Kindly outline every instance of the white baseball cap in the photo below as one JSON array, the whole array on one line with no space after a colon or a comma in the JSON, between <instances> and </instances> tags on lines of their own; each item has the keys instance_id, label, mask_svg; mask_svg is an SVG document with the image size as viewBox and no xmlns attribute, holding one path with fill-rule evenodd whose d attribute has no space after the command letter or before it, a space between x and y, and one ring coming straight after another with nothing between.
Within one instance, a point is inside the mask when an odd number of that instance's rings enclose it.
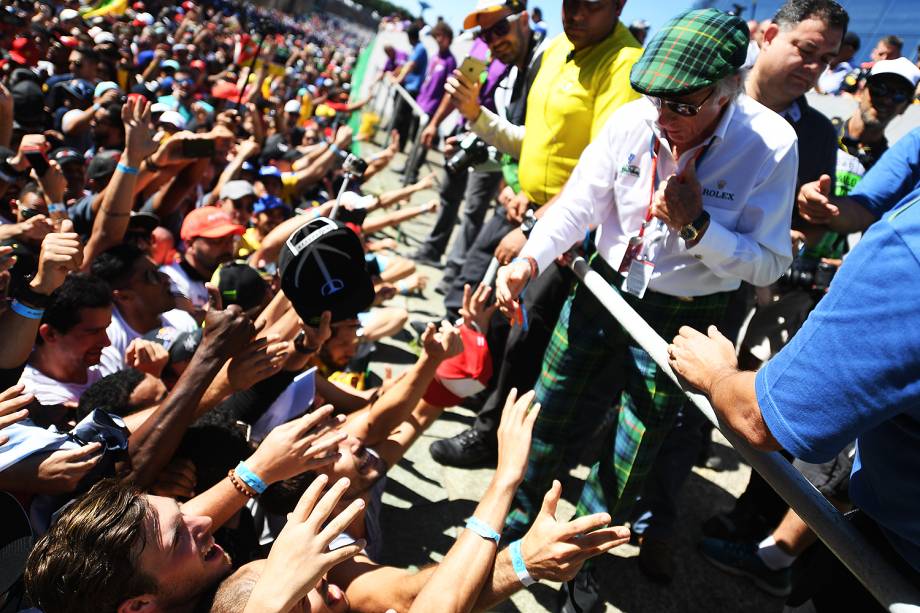
<instances>
[{"instance_id":1,"label":"white baseball cap","mask_svg":"<svg viewBox=\"0 0 920 613\"><path fill-rule=\"evenodd\" d=\"M79 17L79 14L75 9L65 8L59 13L58 17L61 22L75 19Z\"/></svg>"},{"instance_id":2,"label":"white baseball cap","mask_svg":"<svg viewBox=\"0 0 920 613\"><path fill-rule=\"evenodd\" d=\"M904 56L899 58L890 60L883 60L875 62L870 71L869 77L884 74L894 74L900 76L909 82L912 88L915 88L920 80L920 69Z\"/></svg>"},{"instance_id":3,"label":"white baseball cap","mask_svg":"<svg viewBox=\"0 0 920 613\"><path fill-rule=\"evenodd\" d=\"M285 103L284 108L284 113L300 113L301 109L301 103L297 100L290 100Z\"/></svg>"},{"instance_id":4,"label":"white baseball cap","mask_svg":"<svg viewBox=\"0 0 920 613\"><path fill-rule=\"evenodd\" d=\"M165 123L174 126L180 130L184 130L186 126L186 120L176 111L170 110L162 113L157 122L161 124Z\"/></svg>"},{"instance_id":5,"label":"white baseball cap","mask_svg":"<svg viewBox=\"0 0 920 613\"><path fill-rule=\"evenodd\" d=\"M95 36L93 40L96 45L112 43L112 44L116 43L116 37L110 32L104 31L99 33Z\"/></svg>"}]
</instances>

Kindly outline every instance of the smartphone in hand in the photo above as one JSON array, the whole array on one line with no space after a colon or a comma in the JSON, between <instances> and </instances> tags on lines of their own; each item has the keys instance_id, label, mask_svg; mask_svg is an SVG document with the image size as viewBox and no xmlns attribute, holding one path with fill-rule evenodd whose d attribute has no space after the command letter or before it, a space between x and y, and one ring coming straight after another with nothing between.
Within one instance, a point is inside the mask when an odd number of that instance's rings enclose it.
<instances>
[{"instance_id":1,"label":"smartphone in hand","mask_svg":"<svg viewBox=\"0 0 920 613\"><path fill-rule=\"evenodd\" d=\"M462 74L473 83L479 83L481 74L486 70L487 64L482 60L471 57L466 57L463 61L459 69Z\"/></svg>"},{"instance_id":2,"label":"smartphone in hand","mask_svg":"<svg viewBox=\"0 0 920 613\"><path fill-rule=\"evenodd\" d=\"M23 153L31 167L35 170L38 177L43 177L50 167L48 159L43 148L36 146L29 146L22 149Z\"/></svg>"},{"instance_id":3,"label":"smartphone in hand","mask_svg":"<svg viewBox=\"0 0 920 613\"><path fill-rule=\"evenodd\" d=\"M212 157L215 152L215 141L211 139L202 139L190 139L182 141L182 157L187 158L203 158Z\"/></svg>"}]
</instances>

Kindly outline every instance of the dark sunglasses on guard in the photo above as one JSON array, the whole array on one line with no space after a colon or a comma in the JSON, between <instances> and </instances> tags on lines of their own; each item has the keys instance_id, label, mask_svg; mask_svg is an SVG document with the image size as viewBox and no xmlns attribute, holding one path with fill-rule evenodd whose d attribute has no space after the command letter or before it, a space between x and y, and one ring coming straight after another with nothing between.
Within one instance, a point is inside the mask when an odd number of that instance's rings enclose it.
<instances>
[{"instance_id":1,"label":"dark sunglasses on guard","mask_svg":"<svg viewBox=\"0 0 920 613\"><path fill-rule=\"evenodd\" d=\"M521 13L517 13L508 16L500 20L489 28L481 30L480 35L484 42L490 43L497 39L504 37L510 32L511 23L518 20L521 16Z\"/></svg>"}]
</instances>

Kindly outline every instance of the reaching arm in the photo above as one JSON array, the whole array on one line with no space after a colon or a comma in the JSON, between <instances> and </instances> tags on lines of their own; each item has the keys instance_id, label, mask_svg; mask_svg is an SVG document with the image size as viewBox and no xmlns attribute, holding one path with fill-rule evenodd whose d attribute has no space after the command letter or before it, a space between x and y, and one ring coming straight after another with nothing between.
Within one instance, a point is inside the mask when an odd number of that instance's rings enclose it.
<instances>
[{"instance_id":1,"label":"reaching arm","mask_svg":"<svg viewBox=\"0 0 920 613\"><path fill-rule=\"evenodd\" d=\"M514 494L524 477L533 425L539 412L538 406L531 408L534 392L528 392L518 399L513 389L505 404L498 432L498 466L489 485L476 508L467 529L463 530L457 540L414 601L409 613L435 610L451 613L466 613L473 608L494 566L498 543L478 533L479 529L488 528L497 536L502 528ZM476 523L481 523L483 527L477 528Z\"/></svg>"},{"instance_id":2,"label":"reaching arm","mask_svg":"<svg viewBox=\"0 0 920 613\"><path fill-rule=\"evenodd\" d=\"M70 220L63 220L60 231L47 234L42 242L37 271L28 287L38 296L32 300L41 300L42 296L49 297L63 282L68 273L78 271L83 259L83 248ZM26 362L35 342L41 320L23 316L8 308L0 316L0 338L4 338L4 349L0 353L0 368L17 368ZM42 305L30 303L28 297L18 298L22 303L34 308L38 308Z\"/></svg>"},{"instance_id":3,"label":"reaching arm","mask_svg":"<svg viewBox=\"0 0 920 613\"><path fill-rule=\"evenodd\" d=\"M378 208L387 208L395 204L400 201L407 199L414 194L432 187L434 182L434 175L428 175L421 180L411 185L408 185L394 190L382 193L378 198L376 206L369 207L369 211Z\"/></svg>"},{"instance_id":4,"label":"reaching arm","mask_svg":"<svg viewBox=\"0 0 920 613\"><path fill-rule=\"evenodd\" d=\"M439 200L434 200L427 204L408 208L384 215L377 216L373 219L365 221L362 227L362 231L366 234L372 234L381 230L387 227L393 226L413 218L419 215L436 210Z\"/></svg>"},{"instance_id":5,"label":"reaching arm","mask_svg":"<svg viewBox=\"0 0 920 613\"><path fill-rule=\"evenodd\" d=\"M82 270L87 272L95 256L112 246L121 243L129 224L139 171L125 172L124 167L138 169L145 158L156 150L156 145L153 139L153 128L150 121L150 104L145 101L138 102L137 99L128 99L122 108L122 117L126 133L126 146L112 179L104 191L101 207L96 213L91 234L88 240Z\"/></svg>"},{"instance_id":6,"label":"reaching arm","mask_svg":"<svg viewBox=\"0 0 920 613\"><path fill-rule=\"evenodd\" d=\"M421 399L433 378L440 363L462 351L463 347L458 329L445 323L438 332L434 324L430 323L422 336L423 352L417 363L403 376L366 409L350 416L345 427L349 432L371 446L383 440L402 422L406 419Z\"/></svg>"},{"instance_id":7,"label":"reaching arm","mask_svg":"<svg viewBox=\"0 0 920 613\"><path fill-rule=\"evenodd\" d=\"M234 354L252 339L254 332L252 324L237 306L232 306L224 311L209 311L203 340L187 368L173 389L151 417L130 436L129 447L132 465L127 479L143 488L152 484L158 473L171 459L189 425L194 421L197 407L207 387L220 370L229 354Z\"/></svg>"},{"instance_id":8,"label":"reaching arm","mask_svg":"<svg viewBox=\"0 0 920 613\"><path fill-rule=\"evenodd\" d=\"M702 391L710 398L713 408L722 421L755 448L766 451L777 450L781 448L765 422L758 403L755 386L756 372L739 371L733 344L717 331L716 326L709 326L708 335L684 325L669 347L669 361L674 369L693 386Z\"/></svg>"},{"instance_id":9,"label":"reaching arm","mask_svg":"<svg viewBox=\"0 0 920 613\"><path fill-rule=\"evenodd\" d=\"M535 521L521 542L521 553L526 570L535 581L564 582L573 579L587 559L598 556L629 540L629 530L621 526L605 527L611 517L605 513L581 517L568 522L559 521L554 517L562 490L561 484L556 480L544 499L542 507ZM366 557L360 556L334 567L329 574L330 580L344 589L352 610L364 613L384 613L391 608L401 612L408 611L416 597L438 568L435 564L416 572L377 565ZM473 610L478 611L489 611L523 587L515 571L507 548L498 553Z\"/></svg>"},{"instance_id":10,"label":"reaching arm","mask_svg":"<svg viewBox=\"0 0 920 613\"><path fill-rule=\"evenodd\" d=\"M154 211L162 218L166 217L174 212L192 191L201 179L210 161L208 158L201 158L184 167L168 184L160 189L154 197L153 206Z\"/></svg>"},{"instance_id":11,"label":"reaching arm","mask_svg":"<svg viewBox=\"0 0 920 613\"><path fill-rule=\"evenodd\" d=\"M797 205L800 216L808 222L819 225L824 225L836 232L844 234L864 231L877 220L877 216L863 205L860 201L848 196L830 196L831 182L829 175L823 175L819 180L803 184L797 193Z\"/></svg>"},{"instance_id":12,"label":"reaching arm","mask_svg":"<svg viewBox=\"0 0 920 613\"><path fill-rule=\"evenodd\" d=\"M247 467L268 485L329 464L337 459L336 451L339 442L344 439L344 435L334 431L340 420L331 417L331 407L325 406L313 412L275 428L268 434L259 447L245 462ZM212 519L215 531L245 505L249 498L234 485L229 478L225 478L210 489L183 504L183 511L188 514L208 516Z\"/></svg>"}]
</instances>

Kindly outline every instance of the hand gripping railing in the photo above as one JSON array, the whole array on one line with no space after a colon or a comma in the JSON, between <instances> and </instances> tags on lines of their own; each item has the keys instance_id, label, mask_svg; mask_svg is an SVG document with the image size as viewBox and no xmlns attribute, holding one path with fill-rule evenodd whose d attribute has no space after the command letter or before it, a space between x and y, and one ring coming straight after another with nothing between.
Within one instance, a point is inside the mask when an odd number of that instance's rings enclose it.
<instances>
[{"instance_id":1,"label":"hand gripping railing","mask_svg":"<svg viewBox=\"0 0 920 613\"><path fill-rule=\"evenodd\" d=\"M729 428L723 427L705 396L689 389L670 367L667 350L668 342L660 337L648 323L640 317L600 274L590 268L582 257L573 260L571 268L590 291L657 364L684 392L692 403L716 426L739 453L771 486L890 613L917 613L920 609L920 589L912 585L883 558L876 548L848 523L844 518L792 465L776 452L763 452L756 450Z\"/></svg>"}]
</instances>

